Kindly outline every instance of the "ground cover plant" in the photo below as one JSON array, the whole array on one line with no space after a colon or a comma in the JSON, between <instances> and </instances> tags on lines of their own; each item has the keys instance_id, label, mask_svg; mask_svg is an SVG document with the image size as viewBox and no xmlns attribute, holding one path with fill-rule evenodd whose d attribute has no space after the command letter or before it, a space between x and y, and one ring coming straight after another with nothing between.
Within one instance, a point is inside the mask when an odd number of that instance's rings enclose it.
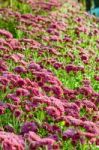
<instances>
[{"instance_id":1,"label":"ground cover plant","mask_svg":"<svg viewBox=\"0 0 99 150\"><path fill-rule=\"evenodd\" d=\"M99 27L98 20L94 17L85 12L83 8L73 0L65 0L61 1L57 0L44 0L40 1L24 0L16 0L7 2L2 4L0 10L0 148L4 150L79 150L99 150Z\"/></svg>"}]
</instances>

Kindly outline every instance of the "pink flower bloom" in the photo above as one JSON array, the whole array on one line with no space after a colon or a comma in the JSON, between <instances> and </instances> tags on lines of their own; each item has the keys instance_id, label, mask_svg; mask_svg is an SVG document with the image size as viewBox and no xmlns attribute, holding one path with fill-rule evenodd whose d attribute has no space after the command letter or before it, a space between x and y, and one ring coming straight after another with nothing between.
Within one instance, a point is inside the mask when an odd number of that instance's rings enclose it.
<instances>
[{"instance_id":1,"label":"pink flower bloom","mask_svg":"<svg viewBox=\"0 0 99 150\"><path fill-rule=\"evenodd\" d=\"M49 86L43 86L44 91L46 92L50 92L51 91L51 87Z\"/></svg>"},{"instance_id":2,"label":"pink flower bloom","mask_svg":"<svg viewBox=\"0 0 99 150\"><path fill-rule=\"evenodd\" d=\"M63 67L62 63L58 62L55 62L53 65L55 68L56 69L62 68Z\"/></svg>"},{"instance_id":3,"label":"pink flower bloom","mask_svg":"<svg viewBox=\"0 0 99 150\"><path fill-rule=\"evenodd\" d=\"M79 108L75 103L71 102L72 103L64 103L64 107L67 108L69 108L77 111L78 113L79 109Z\"/></svg>"},{"instance_id":4,"label":"pink flower bloom","mask_svg":"<svg viewBox=\"0 0 99 150\"><path fill-rule=\"evenodd\" d=\"M16 50L14 49L21 49L21 47L20 42L16 39L9 39L11 40L7 40L12 48L12 49ZM16 53L16 55L17 55L17 54Z\"/></svg>"},{"instance_id":5,"label":"pink flower bloom","mask_svg":"<svg viewBox=\"0 0 99 150\"><path fill-rule=\"evenodd\" d=\"M3 85L7 85L9 82L9 81L6 77L2 77L1 75L0 79L0 83Z\"/></svg>"},{"instance_id":6,"label":"pink flower bloom","mask_svg":"<svg viewBox=\"0 0 99 150\"><path fill-rule=\"evenodd\" d=\"M62 116L64 113L64 108L63 103L60 101L61 100L54 97L50 97L51 105L52 105L58 109L60 112Z\"/></svg>"},{"instance_id":7,"label":"pink flower bloom","mask_svg":"<svg viewBox=\"0 0 99 150\"><path fill-rule=\"evenodd\" d=\"M33 62L30 63L28 68L30 69L34 69L40 71L38 70L42 70L41 69L40 65Z\"/></svg>"},{"instance_id":8,"label":"pink flower bloom","mask_svg":"<svg viewBox=\"0 0 99 150\"><path fill-rule=\"evenodd\" d=\"M14 71L20 74L21 73L26 73L26 69L22 66L19 66L15 67Z\"/></svg>"},{"instance_id":9,"label":"pink flower bloom","mask_svg":"<svg viewBox=\"0 0 99 150\"><path fill-rule=\"evenodd\" d=\"M2 46L0 46L0 52L1 50L7 52L8 50L6 47Z\"/></svg>"},{"instance_id":10,"label":"pink flower bloom","mask_svg":"<svg viewBox=\"0 0 99 150\"><path fill-rule=\"evenodd\" d=\"M94 78L96 81L99 81L99 76L97 75L95 75Z\"/></svg>"},{"instance_id":11,"label":"pink flower bloom","mask_svg":"<svg viewBox=\"0 0 99 150\"><path fill-rule=\"evenodd\" d=\"M97 135L89 132L85 132L79 131L80 135L83 136L84 136L90 139L96 137L97 137Z\"/></svg>"},{"instance_id":12,"label":"pink flower bloom","mask_svg":"<svg viewBox=\"0 0 99 150\"><path fill-rule=\"evenodd\" d=\"M60 38L58 36L54 35L52 36L51 36L50 40L52 41L56 41L54 42L59 41L60 41Z\"/></svg>"},{"instance_id":13,"label":"pink flower bloom","mask_svg":"<svg viewBox=\"0 0 99 150\"><path fill-rule=\"evenodd\" d=\"M3 46L6 48L10 48L11 50L11 46L5 39L1 38L0 39L0 44L1 48Z\"/></svg>"},{"instance_id":14,"label":"pink flower bloom","mask_svg":"<svg viewBox=\"0 0 99 150\"><path fill-rule=\"evenodd\" d=\"M55 118L62 116L61 115L59 110L53 106L50 106L46 108L47 113L51 116Z\"/></svg>"},{"instance_id":15,"label":"pink flower bloom","mask_svg":"<svg viewBox=\"0 0 99 150\"><path fill-rule=\"evenodd\" d=\"M75 129L69 128L71 129L67 129L63 134L62 138L65 140L69 138L73 138L77 132L76 131Z\"/></svg>"},{"instance_id":16,"label":"pink flower bloom","mask_svg":"<svg viewBox=\"0 0 99 150\"><path fill-rule=\"evenodd\" d=\"M99 62L99 57L96 57L95 61L96 59L96 62Z\"/></svg>"},{"instance_id":17,"label":"pink flower bloom","mask_svg":"<svg viewBox=\"0 0 99 150\"><path fill-rule=\"evenodd\" d=\"M7 103L7 108L11 110L11 112L14 112L15 109L17 109L17 106L13 104Z\"/></svg>"},{"instance_id":18,"label":"pink flower bloom","mask_svg":"<svg viewBox=\"0 0 99 150\"><path fill-rule=\"evenodd\" d=\"M76 72L76 69L74 65L70 64L71 65L67 65L65 69L66 69L67 73L68 73L75 70Z\"/></svg>"},{"instance_id":19,"label":"pink flower bloom","mask_svg":"<svg viewBox=\"0 0 99 150\"><path fill-rule=\"evenodd\" d=\"M15 109L17 110L13 110L15 111L13 112L16 118L17 116L17 118L20 117L22 115L22 111L18 109Z\"/></svg>"},{"instance_id":20,"label":"pink flower bloom","mask_svg":"<svg viewBox=\"0 0 99 150\"><path fill-rule=\"evenodd\" d=\"M84 129L85 128L87 132L93 133L99 135L99 127L95 126L97 125L91 121L84 121L83 124Z\"/></svg>"},{"instance_id":21,"label":"pink flower bloom","mask_svg":"<svg viewBox=\"0 0 99 150\"><path fill-rule=\"evenodd\" d=\"M53 87L51 88L53 92L58 98L62 96L63 95L63 91L62 88L56 85L53 85L55 86L51 86Z\"/></svg>"},{"instance_id":22,"label":"pink flower bloom","mask_svg":"<svg viewBox=\"0 0 99 150\"><path fill-rule=\"evenodd\" d=\"M39 89L38 88L34 88L34 87L30 89L32 97L33 96L42 96L42 95Z\"/></svg>"},{"instance_id":23,"label":"pink flower bloom","mask_svg":"<svg viewBox=\"0 0 99 150\"><path fill-rule=\"evenodd\" d=\"M5 111L5 107L1 106L0 107L0 115L4 114Z\"/></svg>"},{"instance_id":24,"label":"pink flower bloom","mask_svg":"<svg viewBox=\"0 0 99 150\"><path fill-rule=\"evenodd\" d=\"M39 136L34 132L32 131L28 131L30 132L25 135L26 136L28 141L29 141L31 149L32 149L43 146L48 146L49 148L49 145L54 145L55 141L54 139L48 137L46 138L42 138Z\"/></svg>"},{"instance_id":25,"label":"pink flower bloom","mask_svg":"<svg viewBox=\"0 0 99 150\"><path fill-rule=\"evenodd\" d=\"M18 97L14 94L8 94L7 97L8 98L14 101L15 102L20 102L20 98Z\"/></svg>"},{"instance_id":26,"label":"pink flower bloom","mask_svg":"<svg viewBox=\"0 0 99 150\"><path fill-rule=\"evenodd\" d=\"M31 131L30 130L28 134L26 134L26 136L27 138L33 141L40 141L41 140L40 136L35 133L36 132Z\"/></svg>"},{"instance_id":27,"label":"pink flower bloom","mask_svg":"<svg viewBox=\"0 0 99 150\"><path fill-rule=\"evenodd\" d=\"M72 42L71 38L67 37L64 37L63 41L66 42Z\"/></svg>"},{"instance_id":28,"label":"pink flower bloom","mask_svg":"<svg viewBox=\"0 0 99 150\"><path fill-rule=\"evenodd\" d=\"M5 125L4 128L5 131L8 132L14 132L14 128L13 127L9 125Z\"/></svg>"},{"instance_id":29,"label":"pink flower bloom","mask_svg":"<svg viewBox=\"0 0 99 150\"><path fill-rule=\"evenodd\" d=\"M77 118L79 117L79 111L76 110L75 112L75 109L65 108L65 113L67 116L71 116Z\"/></svg>"},{"instance_id":30,"label":"pink flower bloom","mask_svg":"<svg viewBox=\"0 0 99 150\"><path fill-rule=\"evenodd\" d=\"M38 103L42 103L40 104L44 103L48 105L52 104L51 103L51 101L47 96L43 96L37 97L39 96L34 96L32 100L32 101Z\"/></svg>"},{"instance_id":31,"label":"pink flower bloom","mask_svg":"<svg viewBox=\"0 0 99 150\"><path fill-rule=\"evenodd\" d=\"M83 86L83 87L79 89L79 91L82 95L83 94L87 96L92 94L93 92L92 88L89 86Z\"/></svg>"},{"instance_id":32,"label":"pink flower bloom","mask_svg":"<svg viewBox=\"0 0 99 150\"><path fill-rule=\"evenodd\" d=\"M25 134L30 132L28 131L37 132L37 127L35 123L33 122L26 122L21 128L21 134Z\"/></svg>"},{"instance_id":33,"label":"pink flower bloom","mask_svg":"<svg viewBox=\"0 0 99 150\"><path fill-rule=\"evenodd\" d=\"M24 85L25 85L26 81L25 83L24 79L19 79L17 80L17 84L20 88L21 87Z\"/></svg>"},{"instance_id":34,"label":"pink flower bloom","mask_svg":"<svg viewBox=\"0 0 99 150\"><path fill-rule=\"evenodd\" d=\"M94 103L89 100L83 100L82 102L86 107L91 108L93 108L96 112L97 109Z\"/></svg>"},{"instance_id":35,"label":"pink flower bloom","mask_svg":"<svg viewBox=\"0 0 99 150\"><path fill-rule=\"evenodd\" d=\"M12 40L13 36L10 32L9 32L3 29L0 29L0 34L6 36L7 38L11 38Z\"/></svg>"},{"instance_id":36,"label":"pink flower bloom","mask_svg":"<svg viewBox=\"0 0 99 150\"><path fill-rule=\"evenodd\" d=\"M53 145L55 142L55 140L50 138L43 138L42 140L41 138L41 143L44 145Z\"/></svg>"},{"instance_id":37,"label":"pink flower bloom","mask_svg":"<svg viewBox=\"0 0 99 150\"><path fill-rule=\"evenodd\" d=\"M11 133L7 132L9 133L1 131L0 132L0 143L2 143L3 149L6 150L16 150L14 149L20 150L24 150L25 146L24 140L23 140L21 136L16 135L13 133Z\"/></svg>"},{"instance_id":38,"label":"pink flower bloom","mask_svg":"<svg viewBox=\"0 0 99 150\"><path fill-rule=\"evenodd\" d=\"M8 69L7 65L6 64L3 60L0 60L0 72L5 71L9 70Z\"/></svg>"},{"instance_id":39,"label":"pink flower bloom","mask_svg":"<svg viewBox=\"0 0 99 150\"><path fill-rule=\"evenodd\" d=\"M76 126L81 126L83 122L82 120L74 118L75 117L69 116L65 116L67 117L63 117L63 120L67 122L65 123L71 125Z\"/></svg>"},{"instance_id":40,"label":"pink flower bloom","mask_svg":"<svg viewBox=\"0 0 99 150\"><path fill-rule=\"evenodd\" d=\"M26 89L22 88L18 88L16 91L16 96L29 96L30 94L30 92Z\"/></svg>"},{"instance_id":41,"label":"pink flower bloom","mask_svg":"<svg viewBox=\"0 0 99 150\"><path fill-rule=\"evenodd\" d=\"M13 54L12 56L11 54L11 58L16 62L18 62L22 59L16 54Z\"/></svg>"}]
</instances>

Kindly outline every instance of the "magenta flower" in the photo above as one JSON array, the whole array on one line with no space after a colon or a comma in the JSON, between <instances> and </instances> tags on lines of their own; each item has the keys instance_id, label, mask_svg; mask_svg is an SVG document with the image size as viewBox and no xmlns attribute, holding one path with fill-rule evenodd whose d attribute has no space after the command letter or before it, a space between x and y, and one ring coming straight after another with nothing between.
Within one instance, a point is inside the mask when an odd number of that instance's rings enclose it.
<instances>
[{"instance_id":1,"label":"magenta flower","mask_svg":"<svg viewBox=\"0 0 99 150\"><path fill-rule=\"evenodd\" d=\"M51 116L55 118L57 118L61 116L60 111L56 108L52 106L50 106L46 108L47 113Z\"/></svg>"},{"instance_id":2,"label":"magenta flower","mask_svg":"<svg viewBox=\"0 0 99 150\"><path fill-rule=\"evenodd\" d=\"M84 136L90 139L97 137L97 135L89 132L85 132L79 131L80 135L83 136Z\"/></svg>"},{"instance_id":3,"label":"magenta flower","mask_svg":"<svg viewBox=\"0 0 99 150\"><path fill-rule=\"evenodd\" d=\"M15 117L17 117L17 118L21 116L22 115L22 111L18 109L15 109L13 113L14 113Z\"/></svg>"},{"instance_id":4,"label":"magenta flower","mask_svg":"<svg viewBox=\"0 0 99 150\"><path fill-rule=\"evenodd\" d=\"M52 36L51 36L50 40L56 42L56 41L60 41L60 38L58 36L54 35Z\"/></svg>"},{"instance_id":5,"label":"magenta flower","mask_svg":"<svg viewBox=\"0 0 99 150\"><path fill-rule=\"evenodd\" d=\"M61 100L54 97L50 97L51 105L52 105L58 109L60 111L61 115L64 114L64 108L63 103L60 101Z\"/></svg>"},{"instance_id":6,"label":"magenta flower","mask_svg":"<svg viewBox=\"0 0 99 150\"><path fill-rule=\"evenodd\" d=\"M48 137L49 138L45 138L41 139L41 143L45 145L53 145L55 142L55 140Z\"/></svg>"},{"instance_id":7,"label":"magenta flower","mask_svg":"<svg viewBox=\"0 0 99 150\"><path fill-rule=\"evenodd\" d=\"M30 92L26 89L22 88L18 88L16 91L16 96L29 96L30 94Z\"/></svg>"},{"instance_id":8,"label":"magenta flower","mask_svg":"<svg viewBox=\"0 0 99 150\"><path fill-rule=\"evenodd\" d=\"M0 106L0 115L4 114L6 108L2 106Z\"/></svg>"},{"instance_id":9,"label":"magenta flower","mask_svg":"<svg viewBox=\"0 0 99 150\"><path fill-rule=\"evenodd\" d=\"M50 92L51 91L51 87L49 86L43 86L44 91L46 92Z\"/></svg>"},{"instance_id":10,"label":"magenta flower","mask_svg":"<svg viewBox=\"0 0 99 150\"><path fill-rule=\"evenodd\" d=\"M17 80L17 84L20 88L21 87L24 85L26 84L24 83L26 83L24 79L19 79Z\"/></svg>"},{"instance_id":11,"label":"magenta flower","mask_svg":"<svg viewBox=\"0 0 99 150\"><path fill-rule=\"evenodd\" d=\"M65 69L66 69L67 73L71 72L72 71L76 71L76 69L74 65L70 64L71 65L67 65Z\"/></svg>"},{"instance_id":12,"label":"magenta flower","mask_svg":"<svg viewBox=\"0 0 99 150\"><path fill-rule=\"evenodd\" d=\"M9 150L7 149L11 150L15 149L20 150L24 150L25 146L24 140L23 140L21 136L16 135L13 133L11 133L7 132L9 133L2 131L0 131L0 141L2 144L4 150Z\"/></svg>"},{"instance_id":13,"label":"magenta flower","mask_svg":"<svg viewBox=\"0 0 99 150\"><path fill-rule=\"evenodd\" d=\"M62 140L67 140L69 138L73 138L77 132L76 131L75 129L71 128L69 129L68 129L64 132L62 138L64 139Z\"/></svg>"},{"instance_id":14,"label":"magenta flower","mask_svg":"<svg viewBox=\"0 0 99 150\"><path fill-rule=\"evenodd\" d=\"M15 102L20 102L20 98L18 97L14 94L8 94L7 97L8 98L14 101Z\"/></svg>"},{"instance_id":15,"label":"magenta flower","mask_svg":"<svg viewBox=\"0 0 99 150\"><path fill-rule=\"evenodd\" d=\"M71 38L69 37L64 37L63 41L66 42L72 42Z\"/></svg>"},{"instance_id":16,"label":"magenta flower","mask_svg":"<svg viewBox=\"0 0 99 150\"><path fill-rule=\"evenodd\" d=\"M67 126L68 125L78 126L82 126L83 122L82 120L78 119L74 118L76 117L69 116L67 116L62 118L64 119L62 120L66 121Z\"/></svg>"},{"instance_id":17,"label":"magenta flower","mask_svg":"<svg viewBox=\"0 0 99 150\"><path fill-rule=\"evenodd\" d=\"M53 87L51 88L54 94L59 98L63 95L63 91L62 88L56 85L53 85L55 86L51 86Z\"/></svg>"},{"instance_id":18,"label":"magenta flower","mask_svg":"<svg viewBox=\"0 0 99 150\"><path fill-rule=\"evenodd\" d=\"M0 46L0 50L7 52L8 50L6 47L2 46Z\"/></svg>"},{"instance_id":19,"label":"magenta flower","mask_svg":"<svg viewBox=\"0 0 99 150\"><path fill-rule=\"evenodd\" d=\"M19 62L21 60L19 56L16 54L14 54L10 56L15 62Z\"/></svg>"},{"instance_id":20,"label":"magenta flower","mask_svg":"<svg viewBox=\"0 0 99 150\"><path fill-rule=\"evenodd\" d=\"M51 101L47 96L43 96L37 97L39 96L34 96L32 101L38 103L42 103L40 104L44 103L48 105L52 104L51 103Z\"/></svg>"},{"instance_id":21,"label":"magenta flower","mask_svg":"<svg viewBox=\"0 0 99 150\"><path fill-rule=\"evenodd\" d=\"M49 136L49 138L54 139L56 141L60 140L59 139L58 135L56 134L52 134L54 135Z\"/></svg>"},{"instance_id":22,"label":"magenta flower","mask_svg":"<svg viewBox=\"0 0 99 150\"><path fill-rule=\"evenodd\" d=\"M37 132L37 125L33 122L26 122L21 128L21 134L25 134L30 132L28 131Z\"/></svg>"},{"instance_id":23,"label":"magenta flower","mask_svg":"<svg viewBox=\"0 0 99 150\"><path fill-rule=\"evenodd\" d=\"M84 121L83 124L84 129L85 128L87 132L93 133L97 135L99 135L99 129L97 125L91 121Z\"/></svg>"},{"instance_id":24,"label":"magenta flower","mask_svg":"<svg viewBox=\"0 0 99 150\"><path fill-rule=\"evenodd\" d=\"M95 75L94 78L96 81L99 81L99 76L97 75Z\"/></svg>"},{"instance_id":25,"label":"magenta flower","mask_svg":"<svg viewBox=\"0 0 99 150\"><path fill-rule=\"evenodd\" d=\"M82 102L86 107L91 108L93 108L96 112L97 109L95 105L92 101L88 100L83 100Z\"/></svg>"},{"instance_id":26,"label":"magenta flower","mask_svg":"<svg viewBox=\"0 0 99 150\"><path fill-rule=\"evenodd\" d=\"M17 107L17 106L13 104L7 103L7 108L10 109L13 113L14 111Z\"/></svg>"},{"instance_id":27,"label":"magenta flower","mask_svg":"<svg viewBox=\"0 0 99 150\"><path fill-rule=\"evenodd\" d=\"M62 68L63 67L62 63L58 62L55 62L53 65L55 68L56 69Z\"/></svg>"},{"instance_id":28,"label":"magenta flower","mask_svg":"<svg viewBox=\"0 0 99 150\"><path fill-rule=\"evenodd\" d=\"M28 67L30 69L34 69L38 71L42 69L41 68L40 65L33 62L31 62Z\"/></svg>"},{"instance_id":29,"label":"magenta flower","mask_svg":"<svg viewBox=\"0 0 99 150\"><path fill-rule=\"evenodd\" d=\"M4 128L5 131L8 132L14 132L14 128L13 127L9 125L5 125Z\"/></svg>"},{"instance_id":30,"label":"magenta flower","mask_svg":"<svg viewBox=\"0 0 99 150\"><path fill-rule=\"evenodd\" d=\"M3 29L0 29L0 34L6 36L7 38L11 38L12 40L13 36L10 32L9 32Z\"/></svg>"},{"instance_id":31,"label":"magenta flower","mask_svg":"<svg viewBox=\"0 0 99 150\"><path fill-rule=\"evenodd\" d=\"M25 135L28 140L31 141L31 140L34 141L41 141L41 140L40 136L35 133L36 132L30 131Z\"/></svg>"},{"instance_id":32,"label":"magenta flower","mask_svg":"<svg viewBox=\"0 0 99 150\"><path fill-rule=\"evenodd\" d=\"M7 65L6 64L3 60L0 60L0 72L5 71L9 70L8 69Z\"/></svg>"},{"instance_id":33,"label":"magenta flower","mask_svg":"<svg viewBox=\"0 0 99 150\"><path fill-rule=\"evenodd\" d=\"M91 87L89 86L85 86L79 89L79 91L80 93L86 95L86 96L91 95L92 95L93 91Z\"/></svg>"},{"instance_id":34,"label":"magenta flower","mask_svg":"<svg viewBox=\"0 0 99 150\"><path fill-rule=\"evenodd\" d=\"M22 66L19 66L15 67L14 71L20 74L21 73L26 73L26 69Z\"/></svg>"},{"instance_id":35,"label":"magenta flower","mask_svg":"<svg viewBox=\"0 0 99 150\"><path fill-rule=\"evenodd\" d=\"M8 40L8 41L13 50L19 49L20 51L22 48L20 42L16 39L12 39ZM12 55L17 57L18 55L19 54L14 54Z\"/></svg>"}]
</instances>

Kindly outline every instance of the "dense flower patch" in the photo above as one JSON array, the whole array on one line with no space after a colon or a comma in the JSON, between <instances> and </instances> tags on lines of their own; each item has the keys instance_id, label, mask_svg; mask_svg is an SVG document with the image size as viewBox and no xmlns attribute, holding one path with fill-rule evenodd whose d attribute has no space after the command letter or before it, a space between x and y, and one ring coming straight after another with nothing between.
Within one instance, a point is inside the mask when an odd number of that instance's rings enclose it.
<instances>
[{"instance_id":1,"label":"dense flower patch","mask_svg":"<svg viewBox=\"0 0 99 150\"><path fill-rule=\"evenodd\" d=\"M57 1L59 0L39 1L26 0L26 2L22 1L18 2L22 6L29 6L32 11L31 13L23 13L19 10L15 10L12 8L0 8L0 21L2 22L0 26L0 140L1 148L5 150L23 150L27 149L32 150L41 148L42 149L55 150L62 149L64 150L70 147L65 145L69 140L74 147L77 147L79 143L82 145L96 145L96 149L99 144L99 51L98 53L99 45L99 29L96 18L84 12L81 7L77 5L77 3L71 0ZM10 30L14 27L9 25L14 24L15 30ZM9 24L5 24L7 20Z\"/></svg>"}]
</instances>

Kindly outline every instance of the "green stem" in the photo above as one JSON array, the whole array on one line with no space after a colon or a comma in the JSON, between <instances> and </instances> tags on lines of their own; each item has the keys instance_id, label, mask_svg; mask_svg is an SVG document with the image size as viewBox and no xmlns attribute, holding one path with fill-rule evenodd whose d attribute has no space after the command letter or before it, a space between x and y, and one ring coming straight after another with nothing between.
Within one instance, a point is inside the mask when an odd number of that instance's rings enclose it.
<instances>
[{"instance_id":1,"label":"green stem","mask_svg":"<svg viewBox=\"0 0 99 150\"><path fill-rule=\"evenodd\" d=\"M13 0L10 0L10 7L14 6L13 5Z\"/></svg>"}]
</instances>

